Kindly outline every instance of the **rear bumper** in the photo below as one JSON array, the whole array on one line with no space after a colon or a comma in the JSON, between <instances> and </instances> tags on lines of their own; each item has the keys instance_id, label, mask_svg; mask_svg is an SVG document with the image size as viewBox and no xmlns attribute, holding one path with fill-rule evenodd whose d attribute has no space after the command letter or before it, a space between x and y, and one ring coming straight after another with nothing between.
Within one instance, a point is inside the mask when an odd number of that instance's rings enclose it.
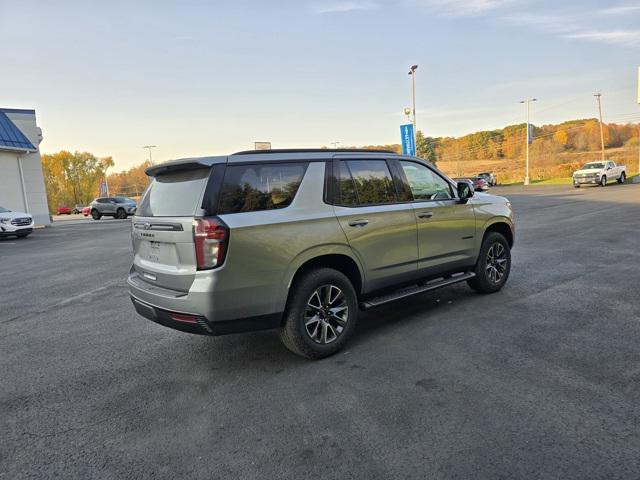
<instances>
[{"instance_id":1,"label":"rear bumper","mask_svg":"<svg viewBox=\"0 0 640 480\"><path fill-rule=\"evenodd\" d=\"M183 331L209 335L218 335L277 328L281 323L282 311L274 311L268 308L266 302L270 297L268 292L252 289L246 290L238 289L224 290L220 284L213 281L208 276L202 281L195 280L188 292L172 290L153 285L143 280L133 267L127 280L130 296L138 313L154 322ZM173 317L193 317L192 321L180 321Z\"/></svg>"},{"instance_id":2,"label":"rear bumper","mask_svg":"<svg viewBox=\"0 0 640 480\"><path fill-rule=\"evenodd\" d=\"M270 314L261 316L224 321L212 322L203 316L170 311L146 303L130 295L132 302L138 314L161 325L188 333L213 336L254 331L274 329L279 327L282 319L282 313Z\"/></svg>"}]
</instances>

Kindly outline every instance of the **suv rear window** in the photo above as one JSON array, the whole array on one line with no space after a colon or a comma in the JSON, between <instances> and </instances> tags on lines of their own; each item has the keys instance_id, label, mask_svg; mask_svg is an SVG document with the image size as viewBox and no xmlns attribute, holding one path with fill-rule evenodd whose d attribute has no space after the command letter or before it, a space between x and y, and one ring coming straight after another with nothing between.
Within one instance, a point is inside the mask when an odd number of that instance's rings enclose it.
<instances>
[{"instance_id":1,"label":"suv rear window","mask_svg":"<svg viewBox=\"0 0 640 480\"><path fill-rule=\"evenodd\" d=\"M193 216L200 205L201 196L209 175L210 169L186 170L166 173L155 177L138 205L136 215L141 216Z\"/></svg>"},{"instance_id":2,"label":"suv rear window","mask_svg":"<svg viewBox=\"0 0 640 480\"><path fill-rule=\"evenodd\" d=\"M291 204L297 192L307 167L308 163L277 163L272 164L232 165L227 167L220 195L217 212L219 214L227 214L277 209L285 208Z\"/></svg>"}]
</instances>

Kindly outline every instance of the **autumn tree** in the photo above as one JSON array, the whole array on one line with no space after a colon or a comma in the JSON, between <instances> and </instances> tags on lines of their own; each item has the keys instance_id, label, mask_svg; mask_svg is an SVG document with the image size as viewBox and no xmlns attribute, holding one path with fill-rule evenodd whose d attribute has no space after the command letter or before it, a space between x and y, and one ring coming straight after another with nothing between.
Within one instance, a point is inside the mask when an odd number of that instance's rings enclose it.
<instances>
[{"instance_id":1,"label":"autumn tree","mask_svg":"<svg viewBox=\"0 0 640 480\"><path fill-rule=\"evenodd\" d=\"M429 162L436 166L437 160L436 150L438 146L438 142L435 138L431 137L425 137L421 131L417 131L416 138L416 152L417 156Z\"/></svg>"},{"instance_id":2,"label":"autumn tree","mask_svg":"<svg viewBox=\"0 0 640 480\"><path fill-rule=\"evenodd\" d=\"M54 212L58 206L65 205L88 204L98 193L100 183L105 177L106 169L114 165L112 157L99 158L89 152L77 152L61 151L57 153L42 155L43 172L49 207Z\"/></svg>"},{"instance_id":3,"label":"autumn tree","mask_svg":"<svg viewBox=\"0 0 640 480\"><path fill-rule=\"evenodd\" d=\"M150 162L146 161L125 171L117 173L109 174L108 179L109 189L112 194L134 197L140 196L149 184L149 179L145 173L146 168L150 166Z\"/></svg>"}]
</instances>

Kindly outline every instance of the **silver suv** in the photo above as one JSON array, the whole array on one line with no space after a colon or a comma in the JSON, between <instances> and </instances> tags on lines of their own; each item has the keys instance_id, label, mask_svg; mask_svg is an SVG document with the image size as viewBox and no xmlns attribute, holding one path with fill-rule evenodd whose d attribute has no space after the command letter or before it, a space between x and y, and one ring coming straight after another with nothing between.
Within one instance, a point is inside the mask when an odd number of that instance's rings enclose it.
<instances>
[{"instance_id":1,"label":"silver suv","mask_svg":"<svg viewBox=\"0 0 640 480\"><path fill-rule=\"evenodd\" d=\"M103 216L109 216L120 219L126 219L127 217L135 214L136 206L136 202L128 197L120 196L114 197L100 197L95 199L90 205L90 214L94 220L98 220Z\"/></svg>"},{"instance_id":2,"label":"silver suv","mask_svg":"<svg viewBox=\"0 0 640 480\"><path fill-rule=\"evenodd\" d=\"M388 152L346 150L275 150L242 152L227 156L184 159L150 167L146 172L153 180L140 202L132 223L134 259L127 282L136 312L160 324L191 333L215 335L276 328L284 344L295 353L313 359L328 356L343 347L355 329L358 312L408 296L463 281L479 292L492 293L501 289L509 277L514 230L511 205L505 198L474 193L466 182L456 183L421 159Z\"/></svg>"}]
</instances>

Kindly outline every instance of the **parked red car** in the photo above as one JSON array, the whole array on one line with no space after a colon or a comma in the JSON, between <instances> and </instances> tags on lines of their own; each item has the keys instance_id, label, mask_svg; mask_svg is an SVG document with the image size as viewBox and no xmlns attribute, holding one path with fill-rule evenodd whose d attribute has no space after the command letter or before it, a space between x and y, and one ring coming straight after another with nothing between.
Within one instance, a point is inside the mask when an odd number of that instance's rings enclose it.
<instances>
[{"instance_id":1,"label":"parked red car","mask_svg":"<svg viewBox=\"0 0 640 480\"><path fill-rule=\"evenodd\" d=\"M90 207L88 206L87 206L82 209L82 213L85 217L89 216L90 211Z\"/></svg>"},{"instance_id":2,"label":"parked red car","mask_svg":"<svg viewBox=\"0 0 640 480\"><path fill-rule=\"evenodd\" d=\"M57 214L60 215L71 215L72 212L70 208L66 206L59 206L57 210Z\"/></svg>"}]
</instances>

